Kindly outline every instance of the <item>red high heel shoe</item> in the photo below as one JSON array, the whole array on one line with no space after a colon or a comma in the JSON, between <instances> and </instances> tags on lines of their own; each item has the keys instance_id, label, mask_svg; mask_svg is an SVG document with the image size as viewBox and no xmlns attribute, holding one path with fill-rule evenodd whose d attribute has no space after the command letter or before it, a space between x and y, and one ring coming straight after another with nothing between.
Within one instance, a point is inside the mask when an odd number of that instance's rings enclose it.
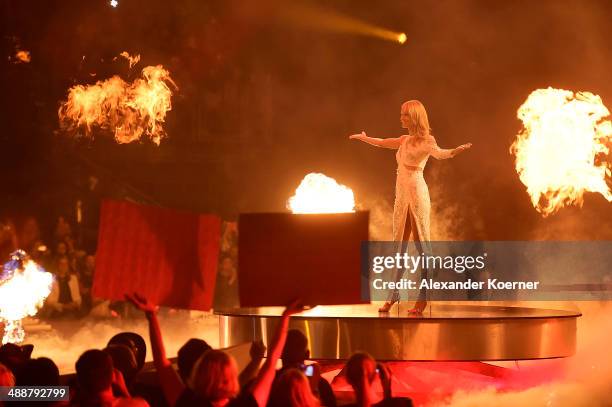
<instances>
[{"instance_id":1,"label":"red high heel shoe","mask_svg":"<svg viewBox=\"0 0 612 407\"><path fill-rule=\"evenodd\" d=\"M395 303L399 303L400 298L399 293L398 291L392 291L389 295L387 300L383 306L378 309L379 313L388 313L391 308Z\"/></svg>"},{"instance_id":2,"label":"red high heel shoe","mask_svg":"<svg viewBox=\"0 0 612 407\"><path fill-rule=\"evenodd\" d=\"M398 302L399 301L394 299L392 300L386 301L384 305L378 309L378 312L381 313L388 313L391 308L394 304Z\"/></svg>"},{"instance_id":3,"label":"red high heel shoe","mask_svg":"<svg viewBox=\"0 0 612 407\"><path fill-rule=\"evenodd\" d=\"M421 315L425 309L427 305L427 301L423 300L417 300L415 303L414 307L412 309L408 310L408 313L414 315Z\"/></svg>"}]
</instances>

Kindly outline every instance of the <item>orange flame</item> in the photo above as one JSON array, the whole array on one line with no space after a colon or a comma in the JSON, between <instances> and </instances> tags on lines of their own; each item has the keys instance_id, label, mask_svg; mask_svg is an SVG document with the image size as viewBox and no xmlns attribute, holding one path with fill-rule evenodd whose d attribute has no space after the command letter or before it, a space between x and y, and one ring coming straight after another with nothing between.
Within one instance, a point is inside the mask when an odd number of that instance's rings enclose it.
<instances>
[{"instance_id":1,"label":"orange flame","mask_svg":"<svg viewBox=\"0 0 612 407\"><path fill-rule=\"evenodd\" d=\"M604 196L608 201L612 201L612 192L606 182L606 176L610 177L612 165L604 159L610 151L606 144L612 142L612 123L608 120L602 120L610 115L599 96L586 92L574 92L550 88L533 91L517 112L518 117L523 123L523 128L510 148L510 152L516 156L516 170L530 197L533 205L544 217L554 213L564 206L575 205L582 206L584 192L597 192Z\"/></svg>"},{"instance_id":2,"label":"orange flame","mask_svg":"<svg viewBox=\"0 0 612 407\"><path fill-rule=\"evenodd\" d=\"M27 63L31 62L31 56L29 51L21 50L20 50L16 52L15 56L16 60L15 63Z\"/></svg>"},{"instance_id":3,"label":"orange flame","mask_svg":"<svg viewBox=\"0 0 612 407\"><path fill-rule=\"evenodd\" d=\"M0 321L4 321L4 334L2 340L2 344L9 343L18 343L23 341L25 334L21 325L21 320L28 316L34 316L50 293L53 279L51 274L42 270L33 260L26 260L22 269L17 269L11 277L5 280L0 281Z\"/></svg>"},{"instance_id":4,"label":"orange flame","mask_svg":"<svg viewBox=\"0 0 612 407\"><path fill-rule=\"evenodd\" d=\"M77 85L69 89L67 100L62 103L58 112L61 129L72 131L82 128L87 136L91 136L92 128L96 126L102 129L109 129L114 132L114 138L119 143L129 143L139 139L144 135L148 136L157 146L165 135L162 124L165 120L166 113L171 110L171 99L172 93L169 84L178 89L167 70L160 65L145 67L142 71L142 77L128 83L116 75L104 81L99 81L93 85Z\"/></svg>"},{"instance_id":5,"label":"orange flame","mask_svg":"<svg viewBox=\"0 0 612 407\"><path fill-rule=\"evenodd\" d=\"M339 184L332 178L320 173L311 173L305 176L296 190L295 195L288 200L287 207L294 213L333 213L354 212L355 203L353 192L350 188Z\"/></svg>"},{"instance_id":6,"label":"orange flame","mask_svg":"<svg viewBox=\"0 0 612 407\"><path fill-rule=\"evenodd\" d=\"M140 60L140 54L136 54L135 56L131 56L127 51L125 51L119 54L119 55L123 57L128 61L130 70L135 64L137 64Z\"/></svg>"}]
</instances>

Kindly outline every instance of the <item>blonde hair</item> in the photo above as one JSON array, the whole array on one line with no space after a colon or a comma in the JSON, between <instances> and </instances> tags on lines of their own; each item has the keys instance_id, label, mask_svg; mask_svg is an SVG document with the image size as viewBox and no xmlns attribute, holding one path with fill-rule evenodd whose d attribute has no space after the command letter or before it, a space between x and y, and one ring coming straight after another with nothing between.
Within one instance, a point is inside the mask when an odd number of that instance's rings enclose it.
<instances>
[{"instance_id":1,"label":"blonde hair","mask_svg":"<svg viewBox=\"0 0 612 407\"><path fill-rule=\"evenodd\" d=\"M427 113L423 104L417 100L410 100L402 104L402 112L407 111L409 121L408 122L408 130L410 135L425 137L430 135L431 130L428 119Z\"/></svg>"},{"instance_id":2,"label":"blonde hair","mask_svg":"<svg viewBox=\"0 0 612 407\"><path fill-rule=\"evenodd\" d=\"M216 401L235 397L239 391L239 387L237 366L235 361L232 357L220 350L208 350L197 361L192 370L189 384L192 390L199 395L209 401Z\"/></svg>"},{"instance_id":3,"label":"blonde hair","mask_svg":"<svg viewBox=\"0 0 612 407\"><path fill-rule=\"evenodd\" d=\"M298 369L292 368L283 372L274 384L270 397L270 404L273 406L300 407L316 407L320 406L320 402L313 394L307 377Z\"/></svg>"}]
</instances>

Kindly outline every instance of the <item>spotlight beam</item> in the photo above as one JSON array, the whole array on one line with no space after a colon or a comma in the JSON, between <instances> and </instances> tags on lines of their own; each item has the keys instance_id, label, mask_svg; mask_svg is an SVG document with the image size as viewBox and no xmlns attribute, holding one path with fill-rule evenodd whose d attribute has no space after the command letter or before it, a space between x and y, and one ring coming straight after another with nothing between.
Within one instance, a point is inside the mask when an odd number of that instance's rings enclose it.
<instances>
[{"instance_id":1,"label":"spotlight beam","mask_svg":"<svg viewBox=\"0 0 612 407\"><path fill-rule=\"evenodd\" d=\"M290 3L286 3L278 11L279 17L295 26L318 29L328 31L355 34L379 38L385 40L404 44L407 40L407 35L402 32L397 32L351 17L347 16L309 4L294 2Z\"/></svg>"}]
</instances>

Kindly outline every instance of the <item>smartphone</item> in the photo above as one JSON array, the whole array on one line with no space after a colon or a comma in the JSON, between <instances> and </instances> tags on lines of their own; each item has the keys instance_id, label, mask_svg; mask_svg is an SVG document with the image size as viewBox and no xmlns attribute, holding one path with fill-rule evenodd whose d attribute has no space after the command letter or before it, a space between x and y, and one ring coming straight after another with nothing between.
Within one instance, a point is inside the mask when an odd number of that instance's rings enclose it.
<instances>
[{"instance_id":1,"label":"smartphone","mask_svg":"<svg viewBox=\"0 0 612 407\"><path fill-rule=\"evenodd\" d=\"M308 377L312 377L314 373L314 366L312 365L305 365L304 367L303 365L303 370L304 374Z\"/></svg>"}]
</instances>

